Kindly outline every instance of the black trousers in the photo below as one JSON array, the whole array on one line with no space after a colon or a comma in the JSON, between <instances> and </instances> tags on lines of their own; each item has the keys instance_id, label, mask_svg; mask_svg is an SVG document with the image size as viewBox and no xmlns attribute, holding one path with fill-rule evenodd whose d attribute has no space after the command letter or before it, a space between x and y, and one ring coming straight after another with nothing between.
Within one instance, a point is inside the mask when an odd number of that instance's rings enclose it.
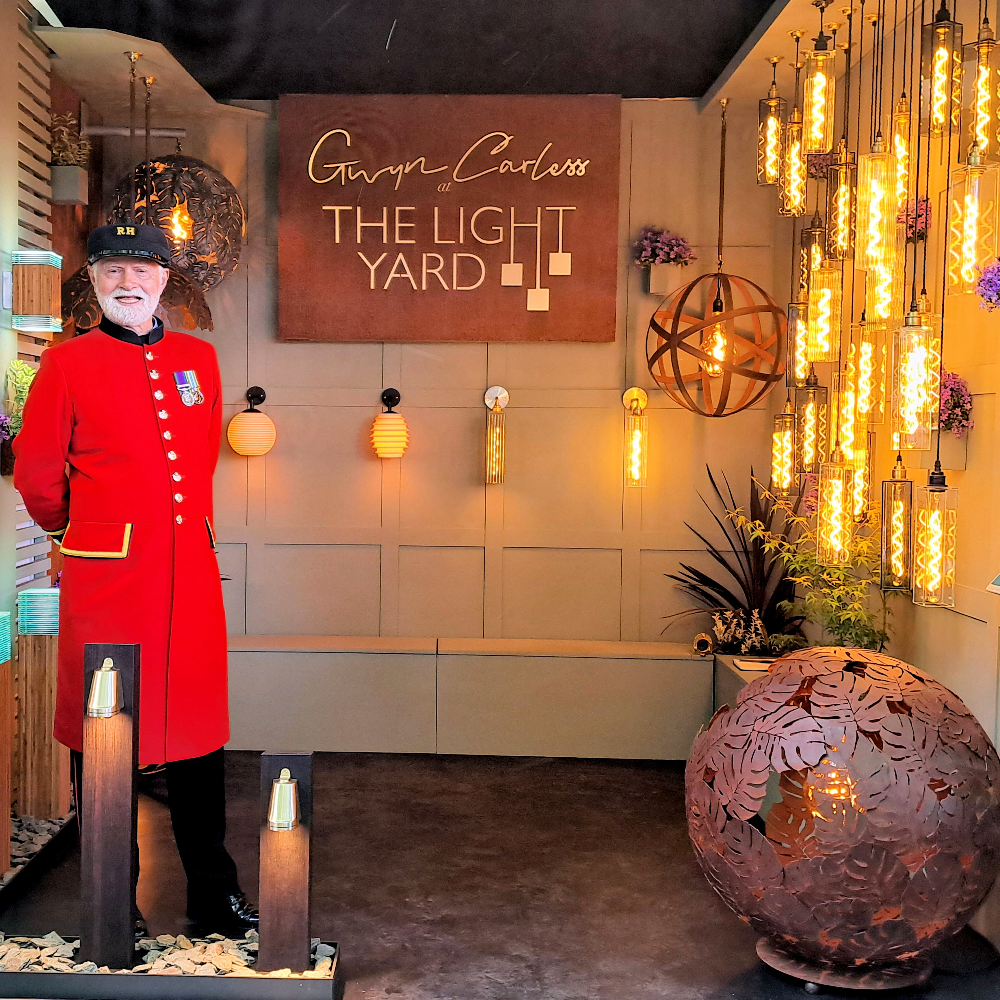
<instances>
[{"instance_id":1,"label":"black trousers","mask_svg":"<svg viewBox=\"0 0 1000 1000\"><path fill-rule=\"evenodd\" d=\"M235 863L225 847L226 817L224 751L220 749L196 758L166 763L165 770L169 808L175 841L187 879L188 910L216 906L221 898L240 891ZM79 795L82 789L83 755L77 751L71 751L71 764L76 812L80 821ZM136 871L138 877L138 843L133 846L137 856Z\"/></svg>"}]
</instances>

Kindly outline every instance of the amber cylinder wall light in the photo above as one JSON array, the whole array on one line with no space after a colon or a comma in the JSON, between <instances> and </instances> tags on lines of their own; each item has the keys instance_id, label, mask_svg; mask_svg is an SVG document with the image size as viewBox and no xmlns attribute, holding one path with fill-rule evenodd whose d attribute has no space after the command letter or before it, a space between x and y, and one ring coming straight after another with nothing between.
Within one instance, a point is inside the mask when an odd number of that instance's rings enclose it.
<instances>
[{"instance_id":1,"label":"amber cylinder wall light","mask_svg":"<svg viewBox=\"0 0 1000 1000\"><path fill-rule=\"evenodd\" d=\"M387 388L381 395L381 400L387 409L376 417L371 430L371 442L376 455L381 459L397 459L402 457L409 445L409 431L404 417L393 409L401 400L400 392L393 388Z\"/></svg>"},{"instance_id":2,"label":"amber cylinder wall light","mask_svg":"<svg viewBox=\"0 0 1000 1000\"><path fill-rule=\"evenodd\" d=\"M829 38L822 30L816 41L816 49L806 54L804 109L804 139L803 148L805 154L828 153L833 149L836 81L835 74L836 51L828 48Z\"/></svg>"},{"instance_id":3,"label":"amber cylinder wall light","mask_svg":"<svg viewBox=\"0 0 1000 1000\"><path fill-rule=\"evenodd\" d=\"M788 303L787 316L788 357L786 364L786 386L791 387L804 386L809 374L809 363L807 358L808 336L808 302L801 301Z\"/></svg>"},{"instance_id":4,"label":"amber cylinder wall light","mask_svg":"<svg viewBox=\"0 0 1000 1000\"><path fill-rule=\"evenodd\" d=\"M829 262L812 273L809 295L809 310L807 358L810 363L821 362L835 362L838 358L841 333L842 268Z\"/></svg>"},{"instance_id":5,"label":"amber cylinder wall light","mask_svg":"<svg viewBox=\"0 0 1000 1000\"><path fill-rule=\"evenodd\" d=\"M845 565L850 558L853 523L852 504L853 471L836 450L831 461L821 466L819 480L817 516L817 557L820 565L831 566Z\"/></svg>"},{"instance_id":6,"label":"amber cylinder wall light","mask_svg":"<svg viewBox=\"0 0 1000 1000\"><path fill-rule=\"evenodd\" d=\"M947 487L938 461L926 486L917 487L915 501L915 531L913 569L913 604L931 607L955 607L955 577L958 489Z\"/></svg>"},{"instance_id":7,"label":"amber cylinder wall light","mask_svg":"<svg viewBox=\"0 0 1000 1000\"><path fill-rule=\"evenodd\" d=\"M489 410L487 418L486 445L486 476L485 481L487 485L496 485L503 484L505 475L505 408L509 401L509 394L502 386L492 386L485 392L484 401Z\"/></svg>"},{"instance_id":8,"label":"amber cylinder wall light","mask_svg":"<svg viewBox=\"0 0 1000 1000\"><path fill-rule=\"evenodd\" d=\"M788 497L793 491L795 480L795 414L793 404L788 399L781 413L775 415L772 436L771 467L771 491L775 496Z\"/></svg>"},{"instance_id":9,"label":"amber cylinder wall light","mask_svg":"<svg viewBox=\"0 0 1000 1000\"><path fill-rule=\"evenodd\" d=\"M267 454L276 442L276 427L268 415L255 408L266 400L266 392L256 385L247 390L246 397L250 407L233 417L227 428L227 440L236 453L245 456L261 456Z\"/></svg>"},{"instance_id":10,"label":"amber cylinder wall light","mask_svg":"<svg viewBox=\"0 0 1000 1000\"><path fill-rule=\"evenodd\" d=\"M648 445L648 419L644 412L648 402L648 395L642 388L634 387L627 390L621 399L627 411L625 433L625 485L629 487L645 487L647 483Z\"/></svg>"},{"instance_id":11,"label":"amber cylinder wall light","mask_svg":"<svg viewBox=\"0 0 1000 1000\"><path fill-rule=\"evenodd\" d=\"M848 150L845 141L841 139L836 160L829 169L827 180L827 236L826 257L831 260L843 260L853 258L855 251L855 227L857 208L857 192L858 170L855 153Z\"/></svg>"},{"instance_id":12,"label":"amber cylinder wall light","mask_svg":"<svg viewBox=\"0 0 1000 1000\"><path fill-rule=\"evenodd\" d=\"M828 388L819 385L813 370L804 387L795 390L796 433L795 437L796 451L795 471L799 474L817 474L826 456L828 424Z\"/></svg>"}]
</instances>

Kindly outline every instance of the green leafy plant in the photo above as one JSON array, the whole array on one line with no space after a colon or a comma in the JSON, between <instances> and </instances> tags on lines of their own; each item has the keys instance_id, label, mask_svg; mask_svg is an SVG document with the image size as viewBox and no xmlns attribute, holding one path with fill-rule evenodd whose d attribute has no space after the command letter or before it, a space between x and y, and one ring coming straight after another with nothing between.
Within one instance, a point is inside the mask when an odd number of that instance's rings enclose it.
<instances>
[{"instance_id":1,"label":"green leafy plant","mask_svg":"<svg viewBox=\"0 0 1000 1000\"><path fill-rule=\"evenodd\" d=\"M801 593L801 597L785 602L785 611L819 625L832 644L882 651L889 640L889 610L885 594L879 588L880 552L879 512L873 504L866 524L856 526L848 563L833 567L822 565L817 558L815 517L799 515L798 505L762 490L761 494L783 515L783 531L775 532L767 520L734 506L728 513L732 522L783 564L791 584Z\"/></svg>"},{"instance_id":2,"label":"green leafy plant","mask_svg":"<svg viewBox=\"0 0 1000 1000\"><path fill-rule=\"evenodd\" d=\"M790 610L794 587L785 564L775 551L769 550L763 537L755 537L748 522L759 523L766 532L782 538L786 528L771 497L760 490L751 470L749 493L749 520L745 526L735 522L729 512L739 509L731 487L723 473L724 494L709 468L705 466L715 498L712 503L699 494L703 503L722 533L724 541L717 545L688 524L688 528L701 541L721 572L713 576L683 562L679 573L665 575L677 583L679 589L693 599L698 606L668 616L668 625L687 616L711 612L735 612L744 628L749 628L755 611L766 634L771 639L770 648L777 648L777 636L798 637L804 616Z\"/></svg>"},{"instance_id":3,"label":"green leafy plant","mask_svg":"<svg viewBox=\"0 0 1000 1000\"><path fill-rule=\"evenodd\" d=\"M28 364L16 358L10 362L7 369L6 378L7 393L6 404L7 414L10 418L10 430L11 436L15 436L20 430L23 422L23 408L30 388L36 373Z\"/></svg>"}]
</instances>

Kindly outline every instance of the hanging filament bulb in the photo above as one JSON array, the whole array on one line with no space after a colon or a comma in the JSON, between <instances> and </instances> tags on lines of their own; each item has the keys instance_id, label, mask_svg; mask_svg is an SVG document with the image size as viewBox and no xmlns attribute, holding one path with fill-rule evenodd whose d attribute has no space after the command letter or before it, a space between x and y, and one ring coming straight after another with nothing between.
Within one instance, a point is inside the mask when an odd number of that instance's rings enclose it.
<instances>
[{"instance_id":1,"label":"hanging filament bulb","mask_svg":"<svg viewBox=\"0 0 1000 1000\"><path fill-rule=\"evenodd\" d=\"M855 446L860 443L856 430L856 399L853 367L850 361L844 371L833 373L832 383L833 395L833 411L836 415L837 423L835 434L839 439L839 449L842 460L854 468L856 464Z\"/></svg>"},{"instance_id":2,"label":"hanging filament bulb","mask_svg":"<svg viewBox=\"0 0 1000 1000\"><path fill-rule=\"evenodd\" d=\"M912 312L907 314L902 328L895 332L893 358L892 431L894 447L898 450L928 450L931 444L931 368L932 362L929 344L932 337L932 331L921 323L921 314Z\"/></svg>"},{"instance_id":3,"label":"hanging filament bulb","mask_svg":"<svg viewBox=\"0 0 1000 1000\"><path fill-rule=\"evenodd\" d=\"M809 225L802 230L800 236L799 269L799 287L807 291L810 285L812 272L822 266L826 258L826 251L827 233L817 209Z\"/></svg>"},{"instance_id":4,"label":"hanging filament bulb","mask_svg":"<svg viewBox=\"0 0 1000 1000\"><path fill-rule=\"evenodd\" d=\"M835 76L836 50L830 48L830 36L826 35L821 24L820 34L815 38L815 49L806 54L805 72L804 123L804 153L809 154L831 152L834 142L834 121L836 80Z\"/></svg>"},{"instance_id":5,"label":"hanging filament bulb","mask_svg":"<svg viewBox=\"0 0 1000 1000\"><path fill-rule=\"evenodd\" d=\"M634 386L624 393L622 400L627 411L625 434L625 486L630 487L643 487L647 486L648 440L647 417L643 411L648 404L648 394L642 389Z\"/></svg>"},{"instance_id":6,"label":"hanging filament bulb","mask_svg":"<svg viewBox=\"0 0 1000 1000\"><path fill-rule=\"evenodd\" d=\"M930 137L939 138L951 128L957 129L960 121L963 68L962 25L951 19L946 0L942 0L940 7L932 23L923 26L921 46L921 83L926 95L924 105L928 110L926 130Z\"/></svg>"},{"instance_id":7,"label":"hanging filament bulb","mask_svg":"<svg viewBox=\"0 0 1000 1000\"><path fill-rule=\"evenodd\" d=\"M831 260L841 260L853 258L855 251L855 225L857 205L857 165L855 153L847 149L845 140L840 141L836 161L829 167L827 185L827 236L826 257Z\"/></svg>"},{"instance_id":8,"label":"hanging filament bulb","mask_svg":"<svg viewBox=\"0 0 1000 1000\"><path fill-rule=\"evenodd\" d=\"M876 324L869 324L863 315L861 322L852 327L851 340L848 351L848 361L855 372L857 422L863 428L882 423L884 418L886 342L883 330Z\"/></svg>"},{"instance_id":9,"label":"hanging filament bulb","mask_svg":"<svg viewBox=\"0 0 1000 1000\"><path fill-rule=\"evenodd\" d=\"M759 185L777 185L781 177L784 142L785 120L787 112L787 102L779 96L776 80L776 66L781 60L780 56L768 57L768 61L772 66L772 80L767 97L759 102L759 117L757 159L757 181Z\"/></svg>"},{"instance_id":10,"label":"hanging filament bulb","mask_svg":"<svg viewBox=\"0 0 1000 1000\"><path fill-rule=\"evenodd\" d=\"M931 607L955 607L955 578L958 490L947 486L940 462L936 462L934 471L929 474L927 486L917 487L915 501L915 530L913 568L913 604Z\"/></svg>"},{"instance_id":11,"label":"hanging filament bulb","mask_svg":"<svg viewBox=\"0 0 1000 1000\"><path fill-rule=\"evenodd\" d=\"M853 527L853 469L842 460L839 451L835 450L830 462L821 465L819 479L817 517L817 558L820 564L827 566L839 566L849 562Z\"/></svg>"},{"instance_id":12,"label":"hanging filament bulb","mask_svg":"<svg viewBox=\"0 0 1000 1000\"><path fill-rule=\"evenodd\" d=\"M918 299L918 308L919 324L927 329L928 363L928 404L931 414L931 430L938 429L939 409L941 366L941 346L942 326L940 313L935 313L928 294L921 294Z\"/></svg>"},{"instance_id":13,"label":"hanging filament bulb","mask_svg":"<svg viewBox=\"0 0 1000 1000\"><path fill-rule=\"evenodd\" d=\"M794 217L802 216L806 209L806 168L803 150L803 128L801 111L796 107L791 113L787 126L784 158L780 186L779 215Z\"/></svg>"},{"instance_id":14,"label":"hanging filament bulb","mask_svg":"<svg viewBox=\"0 0 1000 1000\"><path fill-rule=\"evenodd\" d=\"M842 269L828 262L812 273L808 300L809 310L807 358L810 363L837 361L841 328Z\"/></svg>"},{"instance_id":15,"label":"hanging filament bulb","mask_svg":"<svg viewBox=\"0 0 1000 1000\"><path fill-rule=\"evenodd\" d=\"M775 416L772 437L771 466L771 491L774 495L784 497L792 493L795 481L794 469L795 465L795 411L790 399L788 399L781 413Z\"/></svg>"},{"instance_id":16,"label":"hanging filament bulb","mask_svg":"<svg viewBox=\"0 0 1000 1000\"><path fill-rule=\"evenodd\" d=\"M809 373L809 363L807 358L808 336L808 302L793 302L788 305L787 317L788 359L786 369L786 387L804 386Z\"/></svg>"},{"instance_id":17,"label":"hanging filament bulb","mask_svg":"<svg viewBox=\"0 0 1000 1000\"><path fill-rule=\"evenodd\" d=\"M911 555L912 483L907 477L901 454L897 456L890 480L882 482L881 565L881 590L903 592L911 590Z\"/></svg>"},{"instance_id":18,"label":"hanging filament bulb","mask_svg":"<svg viewBox=\"0 0 1000 1000\"><path fill-rule=\"evenodd\" d=\"M815 371L811 369L805 385L795 390L795 473L800 474L817 474L826 456L828 419L828 391L826 387L819 386Z\"/></svg>"},{"instance_id":19,"label":"hanging filament bulb","mask_svg":"<svg viewBox=\"0 0 1000 1000\"><path fill-rule=\"evenodd\" d=\"M867 271L865 313L869 321L886 325L899 320L902 307L903 281L902 269L904 244L897 222L896 197L896 161L894 155L886 151L881 136L877 136L872 146L872 152L861 156L859 170L857 224L857 268Z\"/></svg>"},{"instance_id":20,"label":"hanging filament bulb","mask_svg":"<svg viewBox=\"0 0 1000 1000\"><path fill-rule=\"evenodd\" d=\"M701 350L713 360L702 360L698 364L704 372L712 377L721 377L724 372L724 364L727 358L728 346L725 321L715 322L703 331L701 339ZM718 316L723 314L725 307L722 299L721 282L717 286L717 293L712 305L712 316Z\"/></svg>"},{"instance_id":21,"label":"hanging filament bulb","mask_svg":"<svg viewBox=\"0 0 1000 1000\"><path fill-rule=\"evenodd\" d=\"M897 219L900 212L905 213L908 203L910 142L910 105L907 97L901 96L894 109L892 136L892 153L895 158L896 174L895 192L896 196L896 209Z\"/></svg>"},{"instance_id":22,"label":"hanging filament bulb","mask_svg":"<svg viewBox=\"0 0 1000 1000\"><path fill-rule=\"evenodd\" d=\"M855 444L855 458L852 485L852 515L855 525L868 523L871 512L871 490L875 445L875 433L871 431L866 432L862 431L860 437L860 444Z\"/></svg>"},{"instance_id":23,"label":"hanging filament bulb","mask_svg":"<svg viewBox=\"0 0 1000 1000\"><path fill-rule=\"evenodd\" d=\"M998 255L997 201L1000 194L1000 171L996 165L984 165L978 145L973 144L966 165L953 171L948 254L948 293L953 294L974 293L980 269L993 262Z\"/></svg>"},{"instance_id":24,"label":"hanging filament bulb","mask_svg":"<svg viewBox=\"0 0 1000 1000\"><path fill-rule=\"evenodd\" d=\"M975 62L970 74L974 80L972 91L972 105L970 119L971 142L977 146L982 161L996 160L998 144L993 122L997 107L997 74L994 54L997 47L995 35L990 25L988 16L984 16L980 26L977 42L970 46L975 54Z\"/></svg>"}]
</instances>

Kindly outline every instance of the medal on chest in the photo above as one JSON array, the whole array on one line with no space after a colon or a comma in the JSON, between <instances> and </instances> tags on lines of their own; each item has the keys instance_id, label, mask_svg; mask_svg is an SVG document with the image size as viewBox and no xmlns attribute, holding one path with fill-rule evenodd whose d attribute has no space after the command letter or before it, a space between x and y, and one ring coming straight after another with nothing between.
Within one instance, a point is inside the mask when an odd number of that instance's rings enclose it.
<instances>
[{"instance_id":1,"label":"medal on chest","mask_svg":"<svg viewBox=\"0 0 1000 1000\"><path fill-rule=\"evenodd\" d=\"M204 396L201 390L196 372L192 370L173 372L173 377L182 402L186 406L193 406L204 402Z\"/></svg>"}]
</instances>

